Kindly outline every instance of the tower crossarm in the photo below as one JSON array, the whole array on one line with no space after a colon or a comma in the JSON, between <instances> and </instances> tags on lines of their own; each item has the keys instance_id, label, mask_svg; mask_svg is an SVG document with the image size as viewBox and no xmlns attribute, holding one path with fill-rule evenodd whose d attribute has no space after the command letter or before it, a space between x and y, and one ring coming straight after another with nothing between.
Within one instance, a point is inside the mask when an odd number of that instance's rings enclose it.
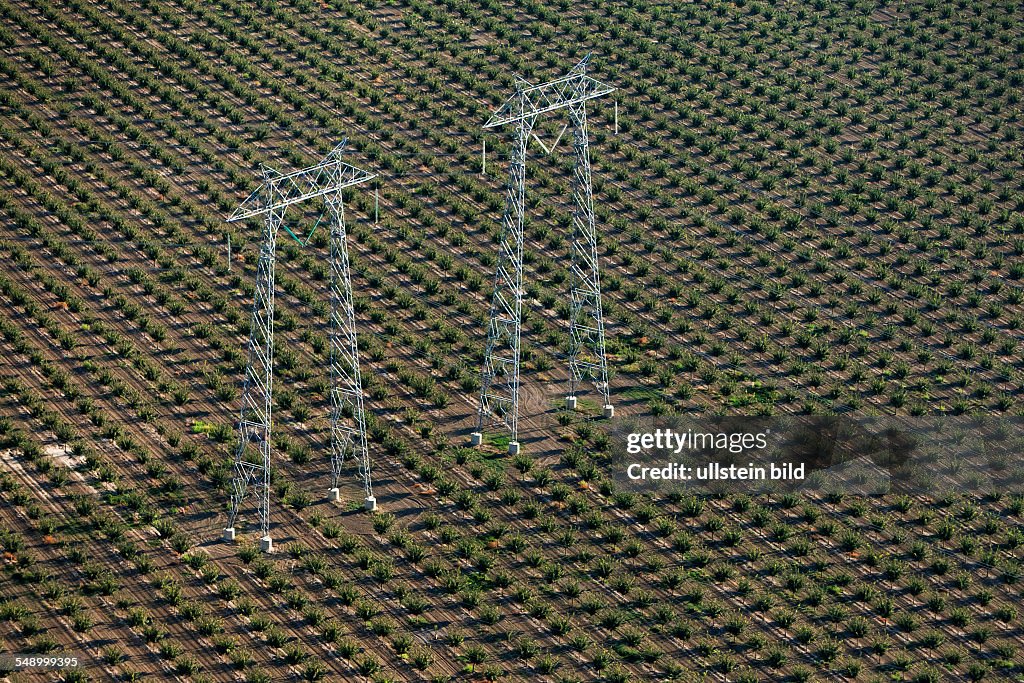
<instances>
[{"instance_id":1,"label":"tower crossarm","mask_svg":"<svg viewBox=\"0 0 1024 683\"><path fill-rule=\"evenodd\" d=\"M531 120L542 114L575 105L614 92L614 88L586 75L585 71L590 58L589 54L563 77L538 85L529 85L522 81L518 82L519 88L516 93L496 110L484 127L491 128L527 119Z\"/></svg>"},{"instance_id":2,"label":"tower crossarm","mask_svg":"<svg viewBox=\"0 0 1024 683\"><path fill-rule=\"evenodd\" d=\"M270 178L250 194L228 218L228 222L243 220L310 199L334 193L347 187L373 179L376 175L342 161L340 155L348 141L342 141L322 160L314 166L286 174L272 174ZM268 197L273 197L273 201L268 201Z\"/></svg>"}]
</instances>

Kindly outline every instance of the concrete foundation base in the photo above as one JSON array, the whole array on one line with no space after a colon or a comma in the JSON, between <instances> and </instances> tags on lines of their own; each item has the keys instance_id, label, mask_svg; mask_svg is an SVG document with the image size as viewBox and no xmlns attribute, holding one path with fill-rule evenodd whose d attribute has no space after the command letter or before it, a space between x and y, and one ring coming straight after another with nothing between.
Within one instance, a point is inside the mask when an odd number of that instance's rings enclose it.
<instances>
[{"instance_id":1,"label":"concrete foundation base","mask_svg":"<svg viewBox=\"0 0 1024 683\"><path fill-rule=\"evenodd\" d=\"M614 417L615 411L613 406L609 404L603 407L603 414L605 418L610 418Z\"/></svg>"},{"instance_id":2,"label":"concrete foundation base","mask_svg":"<svg viewBox=\"0 0 1024 683\"><path fill-rule=\"evenodd\" d=\"M508 445L508 455L517 455L520 451L520 446L519 442L515 441L510 441Z\"/></svg>"},{"instance_id":3,"label":"concrete foundation base","mask_svg":"<svg viewBox=\"0 0 1024 683\"><path fill-rule=\"evenodd\" d=\"M260 547L263 553L273 553L273 544L271 536L265 536L260 539Z\"/></svg>"},{"instance_id":4,"label":"concrete foundation base","mask_svg":"<svg viewBox=\"0 0 1024 683\"><path fill-rule=\"evenodd\" d=\"M567 396L565 400L566 400L566 409L574 412L577 408L577 397L573 396Z\"/></svg>"},{"instance_id":5,"label":"concrete foundation base","mask_svg":"<svg viewBox=\"0 0 1024 683\"><path fill-rule=\"evenodd\" d=\"M364 510L372 512L377 510L377 503L375 497L371 496L364 499Z\"/></svg>"},{"instance_id":6,"label":"concrete foundation base","mask_svg":"<svg viewBox=\"0 0 1024 683\"><path fill-rule=\"evenodd\" d=\"M235 529L232 527L223 529L222 540L226 542L234 542L236 537Z\"/></svg>"},{"instance_id":7,"label":"concrete foundation base","mask_svg":"<svg viewBox=\"0 0 1024 683\"><path fill-rule=\"evenodd\" d=\"M328 502L340 502L341 498L339 488L330 488L328 494Z\"/></svg>"},{"instance_id":8,"label":"concrete foundation base","mask_svg":"<svg viewBox=\"0 0 1024 683\"><path fill-rule=\"evenodd\" d=\"M472 432L471 435L471 446L478 446L482 444L483 436L481 432Z\"/></svg>"}]
</instances>

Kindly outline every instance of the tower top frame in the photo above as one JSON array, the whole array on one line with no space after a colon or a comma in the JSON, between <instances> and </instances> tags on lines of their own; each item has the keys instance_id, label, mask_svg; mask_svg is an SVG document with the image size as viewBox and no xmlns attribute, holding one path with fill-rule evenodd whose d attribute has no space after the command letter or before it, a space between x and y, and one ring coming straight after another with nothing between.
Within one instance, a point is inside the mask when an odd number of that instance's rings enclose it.
<instances>
[{"instance_id":1,"label":"tower top frame","mask_svg":"<svg viewBox=\"0 0 1024 683\"><path fill-rule=\"evenodd\" d=\"M537 85L532 85L520 77L516 77L517 92L498 108L482 128L488 129L528 119L532 120L542 114L575 105L614 92L615 88L607 85L587 75L586 71L593 52L581 59L564 77Z\"/></svg>"},{"instance_id":2,"label":"tower top frame","mask_svg":"<svg viewBox=\"0 0 1024 683\"><path fill-rule=\"evenodd\" d=\"M291 173L281 174L265 164L262 168L265 181L248 196L227 219L229 223L257 216L317 197L323 196L372 179L377 175L340 160L348 141L346 137L317 164Z\"/></svg>"}]
</instances>

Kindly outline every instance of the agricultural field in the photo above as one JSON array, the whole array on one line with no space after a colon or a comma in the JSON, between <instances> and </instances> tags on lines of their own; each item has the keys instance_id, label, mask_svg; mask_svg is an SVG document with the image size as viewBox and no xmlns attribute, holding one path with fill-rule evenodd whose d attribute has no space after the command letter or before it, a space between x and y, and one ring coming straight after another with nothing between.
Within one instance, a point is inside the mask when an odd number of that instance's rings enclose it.
<instances>
[{"instance_id":1,"label":"agricultural field","mask_svg":"<svg viewBox=\"0 0 1024 683\"><path fill-rule=\"evenodd\" d=\"M535 83L558 77L591 50L590 75L618 90L587 105L613 404L621 416L772 415L1021 416L1024 391L1024 37L1019 4L1005 0L766 0L543 2L532 0L0 0L0 547L0 678L15 681L605 681L609 682L1024 681L1024 489L934 494L644 494L620 488L609 473L611 440L593 395L565 412L572 151L565 141L548 156L534 145L528 166L520 455L508 456L499 432L470 449L512 139L481 126L515 88L515 74ZM365 513L355 471L343 481L341 504L328 502L328 233L315 229L307 245L282 235L277 249L272 518L275 553L260 553L250 500L234 544L223 542L261 224L224 220L260 182L260 163L284 170L312 165L347 136L345 159L378 178L345 194L377 513ZM78 667L15 670L13 655L76 657ZM285 223L298 235L310 233L322 206L290 209ZM553 118L537 129L547 145L563 124Z\"/></svg>"}]
</instances>

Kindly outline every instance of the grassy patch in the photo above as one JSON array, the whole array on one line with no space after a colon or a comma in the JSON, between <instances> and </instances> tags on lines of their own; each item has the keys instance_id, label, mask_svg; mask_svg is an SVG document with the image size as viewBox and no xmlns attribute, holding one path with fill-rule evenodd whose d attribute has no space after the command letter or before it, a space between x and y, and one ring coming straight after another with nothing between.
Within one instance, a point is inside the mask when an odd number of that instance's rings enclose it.
<instances>
[{"instance_id":1,"label":"grassy patch","mask_svg":"<svg viewBox=\"0 0 1024 683\"><path fill-rule=\"evenodd\" d=\"M662 392L650 387L636 385L620 392L624 396L631 399L643 401L658 400L663 398Z\"/></svg>"},{"instance_id":2,"label":"grassy patch","mask_svg":"<svg viewBox=\"0 0 1024 683\"><path fill-rule=\"evenodd\" d=\"M500 435L492 434L484 435L484 444L501 450L502 451L507 452L509 442L511 440L509 435L505 434Z\"/></svg>"}]
</instances>

